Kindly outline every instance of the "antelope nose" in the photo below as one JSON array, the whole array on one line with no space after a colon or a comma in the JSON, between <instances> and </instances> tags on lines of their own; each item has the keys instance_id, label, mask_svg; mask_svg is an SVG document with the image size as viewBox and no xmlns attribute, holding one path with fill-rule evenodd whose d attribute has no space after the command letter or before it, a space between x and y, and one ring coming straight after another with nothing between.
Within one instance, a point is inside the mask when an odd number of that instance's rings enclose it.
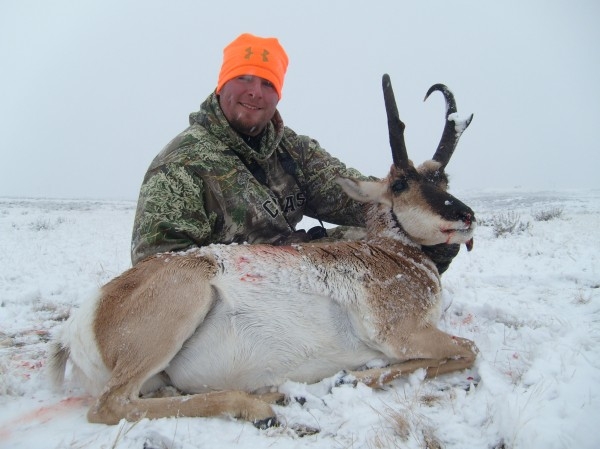
<instances>
[{"instance_id":1,"label":"antelope nose","mask_svg":"<svg viewBox=\"0 0 600 449\"><path fill-rule=\"evenodd\" d=\"M469 226L475 221L476 221L474 216L473 212L469 211L466 211L461 213L461 217L460 218L463 222L464 223Z\"/></svg>"}]
</instances>

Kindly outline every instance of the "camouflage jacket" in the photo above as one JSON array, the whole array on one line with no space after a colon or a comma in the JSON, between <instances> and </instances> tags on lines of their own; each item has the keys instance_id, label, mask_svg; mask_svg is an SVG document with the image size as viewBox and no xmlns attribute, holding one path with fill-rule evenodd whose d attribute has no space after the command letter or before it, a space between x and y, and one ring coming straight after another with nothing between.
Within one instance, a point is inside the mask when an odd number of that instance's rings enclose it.
<instances>
[{"instance_id":1,"label":"camouflage jacket","mask_svg":"<svg viewBox=\"0 0 600 449\"><path fill-rule=\"evenodd\" d=\"M205 101L198 112L190 114L190 126L169 143L155 158L148 169L141 187L133 230L131 254L133 264L152 254L217 243L271 243L294 233L296 226L304 215L340 225L364 226L363 205L348 198L334 180L338 176L365 178L357 171L347 167L320 147L318 142L306 136L299 135L284 125L278 111L267 127L255 151L229 125L219 105L217 96L214 92Z\"/></svg>"}]
</instances>

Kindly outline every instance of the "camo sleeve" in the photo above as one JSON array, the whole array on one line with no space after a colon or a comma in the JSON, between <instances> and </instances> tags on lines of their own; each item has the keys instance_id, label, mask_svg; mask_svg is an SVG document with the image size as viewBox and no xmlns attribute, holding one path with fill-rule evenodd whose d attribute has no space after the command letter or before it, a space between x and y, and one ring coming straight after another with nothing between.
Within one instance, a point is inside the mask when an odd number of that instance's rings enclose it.
<instances>
[{"instance_id":1,"label":"camo sleeve","mask_svg":"<svg viewBox=\"0 0 600 449\"><path fill-rule=\"evenodd\" d=\"M361 179L378 179L373 177L368 177L362 174L358 170L348 167L321 147L317 141L304 136L297 136L299 152L297 155L305 181L305 188L307 192L307 202L306 215L334 224L349 226L365 226L364 205L349 198L335 180L339 177L349 177Z\"/></svg>"},{"instance_id":2,"label":"camo sleeve","mask_svg":"<svg viewBox=\"0 0 600 449\"><path fill-rule=\"evenodd\" d=\"M140 192L133 233L132 246L132 260L133 264L150 255L160 252L181 250L193 245L201 245L210 239L216 218L216 214L207 212L204 203L204 188L202 180L188 172L185 166L178 164L167 164L148 176L142 186Z\"/></svg>"}]
</instances>

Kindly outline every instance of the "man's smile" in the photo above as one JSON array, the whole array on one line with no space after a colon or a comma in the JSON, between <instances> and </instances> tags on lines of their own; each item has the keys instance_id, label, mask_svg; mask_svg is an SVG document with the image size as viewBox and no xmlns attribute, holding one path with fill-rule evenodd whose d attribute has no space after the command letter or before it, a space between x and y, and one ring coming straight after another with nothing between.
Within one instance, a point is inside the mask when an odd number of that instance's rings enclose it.
<instances>
[{"instance_id":1,"label":"man's smile","mask_svg":"<svg viewBox=\"0 0 600 449\"><path fill-rule=\"evenodd\" d=\"M252 105L247 103L238 103L241 105L246 108L253 110L260 110L261 108L257 106Z\"/></svg>"}]
</instances>

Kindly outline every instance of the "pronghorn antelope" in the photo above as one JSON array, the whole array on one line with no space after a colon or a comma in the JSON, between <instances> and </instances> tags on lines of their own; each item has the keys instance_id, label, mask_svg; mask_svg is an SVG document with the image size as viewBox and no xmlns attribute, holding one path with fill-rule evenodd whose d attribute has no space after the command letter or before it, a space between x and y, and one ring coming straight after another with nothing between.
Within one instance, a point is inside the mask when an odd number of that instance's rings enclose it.
<instances>
[{"instance_id":1,"label":"pronghorn antelope","mask_svg":"<svg viewBox=\"0 0 600 449\"><path fill-rule=\"evenodd\" d=\"M55 337L50 363L55 381L62 382L68 359L72 361L73 373L85 381L89 391L99 396L88 413L88 421L111 424L148 417L229 415L251 421L260 427L278 423L271 403L283 398L276 390L285 380L312 383L346 370L350 379L375 387L422 367L431 376L471 367L477 354L473 342L446 334L435 326L441 315L440 278L433 261L421 250L421 245L464 244L471 249L475 220L473 210L446 192L447 182L444 170L462 132L472 120L458 120L454 98L444 85L435 85L427 92L441 91L446 99L446 126L434 157L417 168L408 159L403 136L404 126L399 117L389 77L384 74L383 87L394 164L388 176L380 181L337 180L350 197L367 204L367 238L363 241L319 242L288 246L252 245L213 245L178 253L164 253L144 260L103 286L96 297L76 310ZM168 385L184 394L167 397L148 394ZM360 370L374 360L385 360L387 367Z\"/></svg>"}]
</instances>

